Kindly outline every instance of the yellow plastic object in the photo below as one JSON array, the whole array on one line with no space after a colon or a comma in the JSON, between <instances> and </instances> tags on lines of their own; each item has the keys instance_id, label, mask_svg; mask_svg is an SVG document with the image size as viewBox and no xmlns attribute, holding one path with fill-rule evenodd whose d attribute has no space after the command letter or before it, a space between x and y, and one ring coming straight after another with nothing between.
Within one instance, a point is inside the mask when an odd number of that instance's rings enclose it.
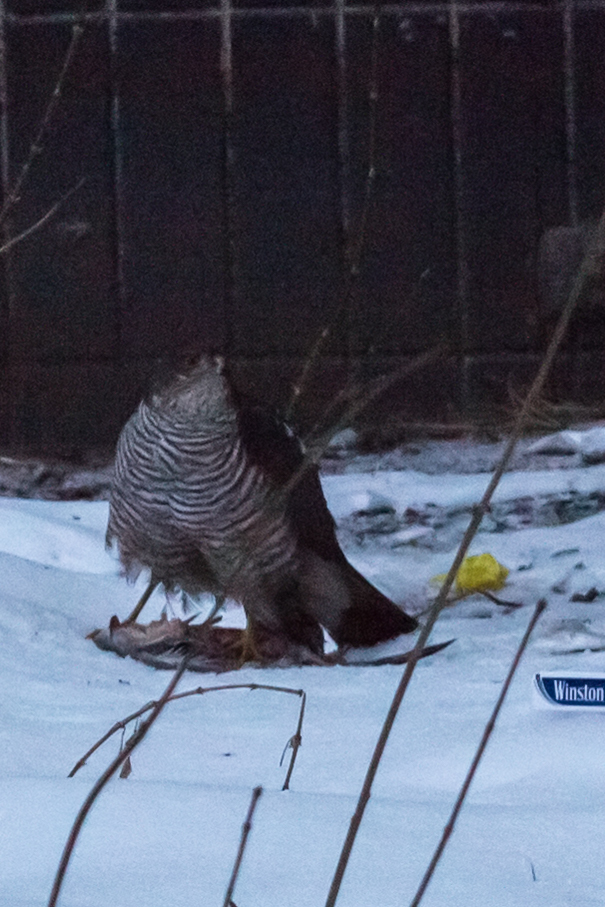
<instances>
[{"instance_id":1,"label":"yellow plastic object","mask_svg":"<svg viewBox=\"0 0 605 907\"><path fill-rule=\"evenodd\" d=\"M501 564L489 552L480 555L470 556L464 559L458 571L456 578L456 590L458 594L468 594L488 590L498 590L502 588L509 573L508 569ZM433 581L441 583L445 579L446 573L433 578Z\"/></svg>"}]
</instances>

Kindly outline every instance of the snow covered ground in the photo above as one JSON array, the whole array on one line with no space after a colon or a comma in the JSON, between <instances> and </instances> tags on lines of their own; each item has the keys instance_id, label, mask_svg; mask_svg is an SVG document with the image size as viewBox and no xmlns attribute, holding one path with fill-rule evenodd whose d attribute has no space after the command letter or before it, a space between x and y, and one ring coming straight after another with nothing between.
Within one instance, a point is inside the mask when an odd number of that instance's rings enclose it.
<instances>
[{"instance_id":1,"label":"snow covered ground","mask_svg":"<svg viewBox=\"0 0 605 907\"><path fill-rule=\"evenodd\" d=\"M410 902L431 856L536 601L545 596L549 603L523 660L451 842L423 901L429 907L601 907L605 902L603 855L605 847L605 711L581 712L541 708L532 689L535 671L605 671L605 465L508 473L498 491L494 508L470 553L490 552L511 571L501 597L524 605L512 611L475 595L446 610L432 640L457 639L447 650L420 663L391 735L339 897L339 907L394 907ZM281 792L286 766L278 762L296 726L299 698L269 691L228 691L193 697L169 705L134 756L131 778L109 782L85 824L59 900L62 907L185 907L222 904L253 786L264 786L233 902L240 907L322 907L374 745L403 668L388 666L243 670L224 675L185 675L179 690L225 683L268 683L305 690L308 698L302 744L289 791ZM0 905L34 907L46 904L63 846L80 804L119 748L120 733L105 744L71 780L66 777L73 765L114 723L160 695L170 675L98 650L85 634L130 610L139 592L123 582L103 544L107 503L0 499ZM487 476L385 471L325 476L326 493L350 560L395 600L420 615L435 591L430 578L447 570L472 505L484 492ZM148 607L147 620L159 614L166 601L158 592ZM382 652L411 645L407 639L378 648Z\"/></svg>"}]
</instances>

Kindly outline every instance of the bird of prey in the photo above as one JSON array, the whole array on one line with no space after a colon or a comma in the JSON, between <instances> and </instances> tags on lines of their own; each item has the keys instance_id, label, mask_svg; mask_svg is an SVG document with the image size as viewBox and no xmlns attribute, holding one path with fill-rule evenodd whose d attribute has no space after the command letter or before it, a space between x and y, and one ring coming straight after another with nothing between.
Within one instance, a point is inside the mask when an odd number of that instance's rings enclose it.
<instances>
[{"instance_id":1,"label":"bird of prey","mask_svg":"<svg viewBox=\"0 0 605 907\"><path fill-rule=\"evenodd\" d=\"M324 627L339 646L369 646L414 630L418 623L367 581L346 559L336 538L335 524L326 504L316 467L306 462L300 441L274 413L241 397L231 383L222 358L203 355L190 359L143 400L124 428L118 441L107 534L108 545L116 540L125 573L135 576L143 567L151 570L150 590L160 583L168 590L179 589L191 595L210 591L220 602L229 597L244 607L250 631L281 638L293 648L298 646L322 656Z\"/></svg>"}]
</instances>

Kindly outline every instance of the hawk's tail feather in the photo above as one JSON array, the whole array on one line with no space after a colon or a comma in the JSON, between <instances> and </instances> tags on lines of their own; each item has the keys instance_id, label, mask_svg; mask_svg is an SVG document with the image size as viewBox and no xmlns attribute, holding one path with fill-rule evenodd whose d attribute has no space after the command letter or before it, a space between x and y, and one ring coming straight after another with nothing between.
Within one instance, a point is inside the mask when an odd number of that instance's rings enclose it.
<instances>
[{"instance_id":1,"label":"hawk's tail feather","mask_svg":"<svg viewBox=\"0 0 605 907\"><path fill-rule=\"evenodd\" d=\"M349 565L351 572L346 574L351 604L341 613L337 628L331 634L338 645L349 645L355 647L366 647L395 638L401 634L413 632L418 626L417 620L409 615L384 595Z\"/></svg>"}]
</instances>

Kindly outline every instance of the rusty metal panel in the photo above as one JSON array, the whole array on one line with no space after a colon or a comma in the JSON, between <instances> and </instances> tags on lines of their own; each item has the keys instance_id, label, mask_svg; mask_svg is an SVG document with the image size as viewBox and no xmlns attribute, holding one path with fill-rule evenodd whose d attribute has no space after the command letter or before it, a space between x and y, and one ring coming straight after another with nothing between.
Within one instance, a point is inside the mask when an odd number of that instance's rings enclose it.
<instances>
[{"instance_id":1,"label":"rusty metal panel","mask_svg":"<svg viewBox=\"0 0 605 907\"><path fill-rule=\"evenodd\" d=\"M233 222L235 256L234 269L235 283L230 318L230 346L233 353L252 355L295 355L305 352L338 304L340 280L340 203L337 134L337 77L333 19L326 17L299 16L279 18L236 18L233 22Z\"/></svg>"},{"instance_id":2,"label":"rusty metal panel","mask_svg":"<svg viewBox=\"0 0 605 907\"><path fill-rule=\"evenodd\" d=\"M12 237L31 227L83 179L83 185L67 198L51 219L10 252L10 357L35 360L112 358L116 356L115 265L111 145L109 131L109 61L107 29L102 25L88 24L64 82L56 111L32 160L28 178L8 221ZM71 31L69 24L6 24L10 185L19 177L55 87L70 43Z\"/></svg>"},{"instance_id":3,"label":"rusty metal panel","mask_svg":"<svg viewBox=\"0 0 605 907\"><path fill-rule=\"evenodd\" d=\"M373 17L348 16L346 20L347 105L351 175L350 191L351 207L350 237L353 243L358 242L369 165L373 164L376 174L371 193L361 259L360 277L351 318L353 352L405 353L432 345L449 329L455 285L454 207L450 132L448 19L441 15L383 15L374 38ZM370 98L372 45L374 40L377 63L375 124L372 120ZM373 124L375 133L374 159L370 162L369 137Z\"/></svg>"},{"instance_id":4,"label":"rusty metal panel","mask_svg":"<svg viewBox=\"0 0 605 907\"><path fill-rule=\"evenodd\" d=\"M119 219L123 259L124 303L122 313L122 350L124 358L150 357L177 345L198 343L206 349L224 344L224 214L222 179L223 99L220 76L220 26L216 20L134 21L120 22L118 33L119 159Z\"/></svg>"},{"instance_id":5,"label":"rusty metal panel","mask_svg":"<svg viewBox=\"0 0 605 907\"><path fill-rule=\"evenodd\" d=\"M527 349L534 342L537 313L535 277L531 260L543 225L567 210L564 89L561 66L563 51L562 19L558 11L534 12L511 12L497 16L463 15L460 20L461 124L461 197L459 228L468 276L467 294L460 315L463 346L469 351L510 351Z\"/></svg>"}]
</instances>

